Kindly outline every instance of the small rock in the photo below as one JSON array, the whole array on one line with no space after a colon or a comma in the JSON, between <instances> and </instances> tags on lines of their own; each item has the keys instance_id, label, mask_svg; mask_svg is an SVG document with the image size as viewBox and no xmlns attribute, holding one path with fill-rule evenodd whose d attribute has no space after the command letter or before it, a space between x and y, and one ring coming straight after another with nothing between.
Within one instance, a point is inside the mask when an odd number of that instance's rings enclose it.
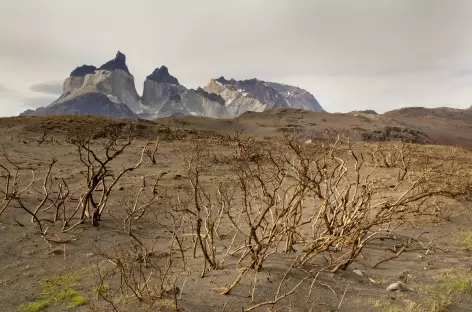
<instances>
[{"instance_id":1,"label":"small rock","mask_svg":"<svg viewBox=\"0 0 472 312\"><path fill-rule=\"evenodd\" d=\"M312 142L312 140L310 139L308 140L307 140L303 143L307 144L311 144Z\"/></svg>"},{"instance_id":2,"label":"small rock","mask_svg":"<svg viewBox=\"0 0 472 312\"><path fill-rule=\"evenodd\" d=\"M391 284L385 289L388 291L406 291L411 290L402 282L396 282Z\"/></svg>"},{"instance_id":3,"label":"small rock","mask_svg":"<svg viewBox=\"0 0 472 312\"><path fill-rule=\"evenodd\" d=\"M363 277L365 276L365 272L361 270L355 269L354 268L353 273L354 273L358 275Z\"/></svg>"},{"instance_id":4,"label":"small rock","mask_svg":"<svg viewBox=\"0 0 472 312\"><path fill-rule=\"evenodd\" d=\"M375 285L379 284L379 282L369 277L369 281L370 283Z\"/></svg>"}]
</instances>

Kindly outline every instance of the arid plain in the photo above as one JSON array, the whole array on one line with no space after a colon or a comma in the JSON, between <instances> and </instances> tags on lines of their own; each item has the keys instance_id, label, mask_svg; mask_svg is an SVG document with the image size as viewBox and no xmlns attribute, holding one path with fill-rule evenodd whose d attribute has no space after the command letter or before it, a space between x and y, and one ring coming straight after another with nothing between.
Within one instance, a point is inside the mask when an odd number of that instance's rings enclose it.
<instances>
[{"instance_id":1,"label":"arid plain","mask_svg":"<svg viewBox=\"0 0 472 312\"><path fill-rule=\"evenodd\" d=\"M470 311L472 304L472 236L471 223L472 155L470 150L472 138L467 110L433 109L411 109L379 115L363 112L347 114L312 113L294 110L275 110L262 113L250 113L228 120L193 117L166 118L155 121L130 121L81 116L17 117L0 119L0 196L0 311L352 311L411 312Z\"/></svg>"}]
</instances>

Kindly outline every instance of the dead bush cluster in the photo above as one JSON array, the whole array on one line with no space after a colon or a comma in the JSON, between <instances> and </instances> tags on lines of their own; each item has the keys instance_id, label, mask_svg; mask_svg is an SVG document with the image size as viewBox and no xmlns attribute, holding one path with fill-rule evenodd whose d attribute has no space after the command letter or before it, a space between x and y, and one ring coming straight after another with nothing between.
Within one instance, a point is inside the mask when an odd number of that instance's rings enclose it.
<instances>
[{"instance_id":1,"label":"dead bush cluster","mask_svg":"<svg viewBox=\"0 0 472 312\"><path fill-rule=\"evenodd\" d=\"M94 226L98 225L118 182L131 172L142 166L147 155L150 175L141 177L141 186L133 198L123 203L119 217L124 233L130 238L129 242L110 251L97 251L111 265L104 267L99 265L99 289L114 288L97 294L116 311L126 306L133 297L149 310L155 308L160 300L168 298L176 310L188 275L192 273L190 262L200 264L202 279L211 271L229 267L230 259L236 259L237 278L220 292L227 296L251 270L256 276L275 255L282 253L294 255L290 270L301 270L308 275L286 293L277 292L272 300L253 303L245 312L266 305L273 305L295 291L303 283L315 279L319 271L313 271L306 265L318 258L324 258L326 271L334 273L347 268L372 240L390 235L410 221L437 215L443 201L469 195L471 187L471 173L454 149L444 150L442 155L427 152L427 148L405 143L377 144L352 143L338 138L324 139L307 145L294 138L266 143L238 134L223 139L196 139L186 142L181 154L184 165L182 175L189 187L171 190L162 181L166 173L158 165L159 140L144 145L136 157L136 162L117 172L112 172L111 165L133 142L132 136L124 137L112 132L106 139L70 138L66 141L75 147L81 164L86 171L83 190L76 206L70 209L66 205L70 192L65 179L54 184L50 174L57 160L52 160L41 180L35 176L36 169L18 165L5 151L0 166L2 173L2 205L0 215L10 206L29 213L42 235L47 235L47 225L61 221L64 233L87 222ZM156 239L143 238L135 225L145 218L159 231L165 229L165 244L157 244ZM32 204L26 195L42 180L40 204ZM52 220L41 216L48 211L54 211ZM224 172L215 179L208 180L218 169ZM23 181L23 172L30 172L30 181ZM214 146L225 147L224 151L215 151Z\"/></svg>"}]
</instances>

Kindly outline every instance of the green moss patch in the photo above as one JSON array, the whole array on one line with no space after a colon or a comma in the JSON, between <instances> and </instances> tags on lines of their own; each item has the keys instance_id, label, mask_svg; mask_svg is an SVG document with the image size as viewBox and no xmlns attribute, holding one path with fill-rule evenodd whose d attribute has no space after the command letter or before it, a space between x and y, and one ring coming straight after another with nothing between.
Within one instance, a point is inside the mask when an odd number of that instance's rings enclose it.
<instances>
[{"instance_id":1,"label":"green moss patch","mask_svg":"<svg viewBox=\"0 0 472 312\"><path fill-rule=\"evenodd\" d=\"M42 281L40 283L41 294L36 301L20 305L18 309L24 312L34 312L43 310L51 306L63 306L70 309L83 305L87 303L87 298L79 292L76 288L78 286L80 279L78 276L70 275L62 275Z\"/></svg>"}]
</instances>

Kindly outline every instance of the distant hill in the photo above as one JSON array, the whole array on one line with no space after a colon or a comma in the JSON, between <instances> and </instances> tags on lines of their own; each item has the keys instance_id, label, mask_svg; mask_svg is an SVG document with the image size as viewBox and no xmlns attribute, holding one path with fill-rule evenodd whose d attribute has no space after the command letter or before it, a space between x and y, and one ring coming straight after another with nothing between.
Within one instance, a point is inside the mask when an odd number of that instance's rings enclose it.
<instances>
[{"instance_id":1,"label":"distant hill","mask_svg":"<svg viewBox=\"0 0 472 312\"><path fill-rule=\"evenodd\" d=\"M139 122L145 132L154 133L154 126L167 127L207 133L231 134L237 130L249 135L264 136L271 136L296 135L302 140L318 138L324 135L338 135L356 141L403 141L422 144L456 145L472 149L472 110L443 108L432 109L420 108L405 108L381 114L363 113L359 112L343 113L314 112L297 109L285 108L287 109L271 109L260 112L246 112L235 118L229 119L222 119L197 116L177 115L160 118L153 121L139 120L132 123ZM74 126L80 119L84 122L97 117L75 116L30 117L16 117L0 119L0 130L6 134L10 131L21 131L47 127L51 127L60 133L71 127L80 131L81 124ZM101 123L119 122L126 123L130 121L101 118L90 123L97 127Z\"/></svg>"}]
</instances>

